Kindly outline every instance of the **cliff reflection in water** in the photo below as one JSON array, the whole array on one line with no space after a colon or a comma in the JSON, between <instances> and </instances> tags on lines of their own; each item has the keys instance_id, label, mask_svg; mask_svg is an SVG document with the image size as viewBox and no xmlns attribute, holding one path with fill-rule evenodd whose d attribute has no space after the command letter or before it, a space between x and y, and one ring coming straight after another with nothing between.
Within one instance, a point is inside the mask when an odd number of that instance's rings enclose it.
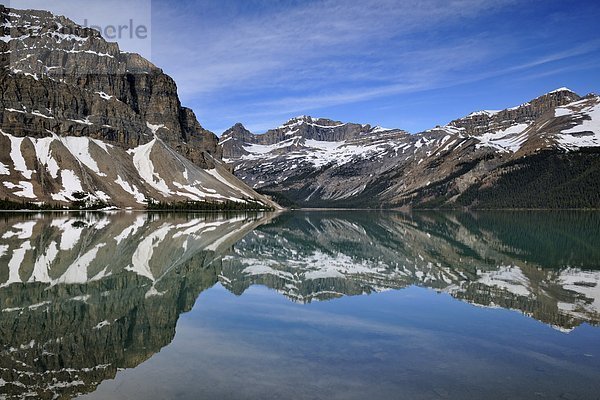
<instances>
[{"instance_id":1,"label":"cliff reflection in water","mask_svg":"<svg viewBox=\"0 0 600 400\"><path fill-rule=\"evenodd\" d=\"M269 286L296 302L327 300L346 295L359 295L416 285L428 287L473 304L514 309L566 332L585 322L596 326L600 321L600 216L594 213L421 213L410 215L388 212L296 212L277 215L222 216L126 214L5 215L0 225L0 394L16 398L29 394L42 398L66 398L93 391L100 382L114 377L119 369L136 367L173 340L179 315L191 309L200 292L219 283L238 295L254 283Z\"/></svg>"},{"instance_id":2,"label":"cliff reflection in water","mask_svg":"<svg viewBox=\"0 0 600 400\"><path fill-rule=\"evenodd\" d=\"M191 309L200 292L217 283L218 264L211 261L263 221L261 216L199 217L191 215L163 216L139 214L88 214L79 216L65 215L18 216L4 219L0 225L0 393L13 399L30 395L37 398L66 398L93 391L100 382L115 376L118 369L135 367L172 341L179 315Z\"/></svg>"}]
</instances>

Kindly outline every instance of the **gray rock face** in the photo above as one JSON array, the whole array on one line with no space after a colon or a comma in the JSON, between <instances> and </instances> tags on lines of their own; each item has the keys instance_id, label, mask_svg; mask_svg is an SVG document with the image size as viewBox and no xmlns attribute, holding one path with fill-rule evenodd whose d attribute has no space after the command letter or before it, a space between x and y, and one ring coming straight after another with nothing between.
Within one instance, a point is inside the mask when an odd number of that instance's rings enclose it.
<instances>
[{"instance_id":1,"label":"gray rock face","mask_svg":"<svg viewBox=\"0 0 600 400\"><path fill-rule=\"evenodd\" d=\"M106 42L97 31L79 26L67 19L42 11L21 11L0 6L0 140L3 145L0 149L0 197L13 201L31 201L51 203L68 203L73 200L73 193L79 191L90 193L92 197L122 207L143 207L141 199L150 198L161 201L204 200L216 201L253 199L268 202L236 179L222 166L217 137L199 124L192 110L181 106L175 82L161 70L139 55L121 52L117 44Z\"/></svg>"},{"instance_id":2,"label":"gray rock face","mask_svg":"<svg viewBox=\"0 0 600 400\"><path fill-rule=\"evenodd\" d=\"M219 147L222 151L224 159L236 159L249 153L244 148L244 144L253 143L257 140L257 136L248 131L240 122L228 130L224 132L219 143Z\"/></svg>"},{"instance_id":3,"label":"gray rock face","mask_svg":"<svg viewBox=\"0 0 600 400\"><path fill-rule=\"evenodd\" d=\"M280 139L273 132L253 137L247 131L239 133L239 127L222 137L220 144L238 176L252 187L275 196L282 203L307 207L356 207L363 208L425 207L558 208L600 207L600 197L595 194L600 170L597 153L600 148L600 98L592 94L583 98L564 87L519 106L501 111L480 111L440 127L412 135L402 131L365 127L350 134L312 135L310 130L294 129L299 120L293 120L284 125L291 133ZM577 181L582 189L577 189L577 197L572 190ZM509 196L509 191L521 196Z\"/></svg>"},{"instance_id":4,"label":"gray rock face","mask_svg":"<svg viewBox=\"0 0 600 400\"><path fill-rule=\"evenodd\" d=\"M48 131L61 135L86 136L127 146L137 146L153 140L153 133L202 168L213 167L213 161L204 154L217 155L217 137L200 126L191 110L183 108L178 100L176 83L158 68L138 55L121 52L117 44L106 42L97 31L79 26L64 17L57 17L47 12L13 10L0 7L3 40L0 44L2 75L2 95L0 99L0 128L18 136L45 137L49 135ZM164 125L154 133L147 124Z\"/></svg>"},{"instance_id":5,"label":"gray rock face","mask_svg":"<svg viewBox=\"0 0 600 400\"><path fill-rule=\"evenodd\" d=\"M567 104L580 100L580 96L566 88L562 88L555 91L551 92L519 106L499 111L481 111L473 113L464 118L452 121L449 125L463 130L465 134L476 136L495 131L507 129L515 124L530 123L542 117L549 112L554 112L555 108Z\"/></svg>"}]
</instances>

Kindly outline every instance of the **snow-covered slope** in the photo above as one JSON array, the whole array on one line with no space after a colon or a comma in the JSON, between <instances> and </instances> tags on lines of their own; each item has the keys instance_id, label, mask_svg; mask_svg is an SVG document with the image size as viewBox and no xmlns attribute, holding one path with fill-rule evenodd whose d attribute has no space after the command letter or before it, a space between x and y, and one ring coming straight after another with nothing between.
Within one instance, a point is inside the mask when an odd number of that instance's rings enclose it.
<instances>
[{"instance_id":1,"label":"snow-covered slope","mask_svg":"<svg viewBox=\"0 0 600 400\"><path fill-rule=\"evenodd\" d=\"M581 148L600 147L600 99L597 97L574 102L561 107L557 108L555 112L555 117L567 121L572 127L562 130L555 135L555 141L563 148L567 150L576 150Z\"/></svg>"},{"instance_id":2,"label":"snow-covered slope","mask_svg":"<svg viewBox=\"0 0 600 400\"><path fill-rule=\"evenodd\" d=\"M560 88L519 106L499 111L477 112L443 126L412 135L400 130L385 130L368 126L357 134L340 138L326 133L350 124L317 124L309 117L293 119L278 129L281 134L277 136L271 131L264 135L253 135L238 125L223 135L220 144L239 177L251 186L302 206L390 207L408 205L416 206L443 197L441 203L452 204L471 187L481 184L491 171L499 171L505 165L526 159L542 152L566 153L581 153L582 149L600 149L599 107L600 97L591 94L584 98L565 88ZM314 139L316 128L321 135Z\"/></svg>"},{"instance_id":3,"label":"snow-covered slope","mask_svg":"<svg viewBox=\"0 0 600 400\"><path fill-rule=\"evenodd\" d=\"M242 202L259 198L252 190L241 183L217 163L214 169L208 170L200 168L168 147L162 140L156 138L148 143L130 149L126 149L98 140L85 137L59 136L55 135L45 138L19 138L0 130L0 148L5 150L0 159L0 196L34 202L57 203L69 203L75 200L74 194L80 192L89 193L90 199L122 207L144 208L147 199L163 201L229 201Z\"/></svg>"}]
</instances>

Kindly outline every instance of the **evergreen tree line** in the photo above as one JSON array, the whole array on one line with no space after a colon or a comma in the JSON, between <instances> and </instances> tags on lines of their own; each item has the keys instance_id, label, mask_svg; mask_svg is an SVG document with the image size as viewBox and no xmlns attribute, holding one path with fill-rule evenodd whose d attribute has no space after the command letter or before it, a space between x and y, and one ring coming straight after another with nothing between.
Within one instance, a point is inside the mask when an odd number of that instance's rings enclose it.
<instances>
[{"instance_id":1,"label":"evergreen tree line","mask_svg":"<svg viewBox=\"0 0 600 400\"><path fill-rule=\"evenodd\" d=\"M13 211L25 210L28 211L54 211L77 210L100 210L111 206L103 201L86 201L87 195L83 197L79 194L74 194L75 200L68 206L55 203L36 203L23 200L20 202L16 201L12 201L7 198L0 200L0 210Z\"/></svg>"},{"instance_id":2,"label":"evergreen tree line","mask_svg":"<svg viewBox=\"0 0 600 400\"><path fill-rule=\"evenodd\" d=\"M170 202L155 201L151 199L147 199L147 210L157 211L161 210L168 211L275 211L273 207L267 206L260 202L248 199L244 202L240 202L228 200L224 202L208 201L192 201Z\"/></svg>"},{"instance_id":3,"label":"evergreen tree line","mask_svg":"<svg viewBox=\"0 0 600 400\"><path fill-rule=\"evenodd\" d=\"M457 199L459 204L476 208L502 209L511 208L550 209L600 209L600 153L581 153L551 154L540 154L529 158L523 161L516 161L498 180L492 187L486 188L472 187Z\"/></svg>"},{"instance_id":4,"label":"evergreen tree line","mask_svg":"<svg viewBox=\"0 0 600 400\"><path fill-rule=\"evenodd\" d=\"M147 210L186 211L274 211L274 208L253 200L246 200L246 202L227 201L223 202L197 201L169 202L158 202L151 199L147 199ZM101 201L90 202L87 196L76 195L74 201L68 206L56 204L28 202L24 200L20 202L12 201L7 198L0 200L0 210L13 211L25 210L30 211L37 211L48 210L53 211L76 210L99 210L107 208L112 205Z\"/></svg>"}]
</instances>

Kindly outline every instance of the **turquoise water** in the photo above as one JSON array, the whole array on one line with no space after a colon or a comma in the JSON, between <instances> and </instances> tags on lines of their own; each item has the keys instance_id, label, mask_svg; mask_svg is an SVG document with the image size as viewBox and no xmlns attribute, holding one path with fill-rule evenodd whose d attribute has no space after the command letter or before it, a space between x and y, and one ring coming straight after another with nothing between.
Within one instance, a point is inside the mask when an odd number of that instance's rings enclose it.
<instances>
[{"instance_id":1,"label":"turquoise water","mask_svg":"<svg viewBox=\"0 0 600 400\"><path fill-rule=\"evenodd\" d=\"M600 397L600 213L494 212L490 213L292 212L278 215L86 214L3 215L0 224L0 397L123 399L265 399L384 399L595 399Z\"/></svg>"}]
</instances>

